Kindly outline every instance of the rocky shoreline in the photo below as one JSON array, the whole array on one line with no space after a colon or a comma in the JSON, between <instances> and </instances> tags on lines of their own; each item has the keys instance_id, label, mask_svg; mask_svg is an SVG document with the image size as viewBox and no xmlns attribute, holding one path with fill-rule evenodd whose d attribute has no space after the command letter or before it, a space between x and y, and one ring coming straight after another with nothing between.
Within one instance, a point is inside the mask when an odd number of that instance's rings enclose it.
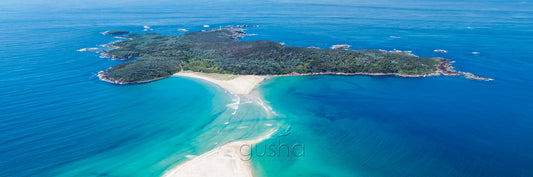
<instances>
[{"instance_id":1,"label":"rocky shoreline","mask_svg":"<svg viewBox=\"0 0 533 177\"><path fill-rule=\"evenodd\" d=\"M138 84L150 82L159 80L167 78L172 76L172 75L164 77L155 78L153 79L140 81L130 82L124 81L121 77L120 79L116 79L108 77L108 73L105 71L101 71L96 75L98 76L100 80L111 83L116 84L122 85L127 84Z\"/></svg>"},{"instance_id":2,"label":"rocky shoreline","mask_svg":"<svg viewBox=\"0 0 533 177\"><path fill-rule=\"evenodd\" d=\"M100 54L105 58L110 58L113 60L125 60L133 58L134 57L130 57L126 58L110 54L109 51L111 50L104 50L96 52ZM114 45L119 42L123 42L123 40L118 40L110 43L100 45L100 46L105 47L109 47L115 49L121 48L119 47ZM118 37L114 37L117 38L122 39L133 40L133 38L120 36Z\"/></svg>"},{"instance_id":3,"label":"rocky shoreline","mask_svg":"<svg viewBox=\"0 0 533 177\"><path fill-rule=\"evenodd\" d=\"M454 61L443 59L442 58L441 63L437 68L438 72L441 73L446 76L455 76L464 75L466 78L474 80L491 81L495 79L489 78L480 77L468 72L465 72L455 71L452 65L450 64L454 62Z\"/></svg>"},{"instance_id":4,"label":"rocky shoreline","mask_svg":"<svg viewBox=\"0 0 533 177\"><path fill-rule=\"evenodd\" d=\"M466 78L474 80L490 81L495 80L491 78L487 78L476 76L472 73L466 72L455 71L451 65L454 61L443 59L442 58L441 63L437 68L437 71L433 73L423 74L411 74L389 73L372 73L362 72L352 73L334 72L330 72L308 73L294 73L279 75L271 75L274 76L299 76L322 75L347 75L345 76L354 75L359 75L380 76L385 76L389 75L389 76L412 77L418 77L437 76L441 75L448 76L457 76L464 75Z\"/></svg>"},{"instance_id":5,"label":"rocky shoreline","mask_svg":"<svg viewBox=\"0 0 533 177\"><path fill-rule=\"evenodd\" d=\"M136 58L134 57L122 57L110 54L108 51L102 50L104 51L98 51L97 53L101 54L103 57L107 58L111 58L113 60L127 60L132 58ZM115 47L114 45L113 47ZM116 48L118 48L117 46Z\"/></svg>"}]
</instances>

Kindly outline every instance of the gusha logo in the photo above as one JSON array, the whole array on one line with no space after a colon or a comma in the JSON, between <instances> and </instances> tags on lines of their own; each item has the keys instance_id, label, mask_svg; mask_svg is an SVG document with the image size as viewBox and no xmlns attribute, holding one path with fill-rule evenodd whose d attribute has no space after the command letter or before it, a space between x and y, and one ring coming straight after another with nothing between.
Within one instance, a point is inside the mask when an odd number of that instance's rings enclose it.
<instances>
[{"instance_id":1,"label":"gusha logo","mask_svg":"<svg viewBox=\"0 0 533 177\"><path fill-rule=\"evenodd\" d=\"M241 160L246 161L251 160L253 156L260 157L282 157L280 156L296 158L305 157L305 144L298 144L300 143L293 144L289 144L281 143L281 140L278 140L278 144L274 143L265 144L267 143L251 144L242 144L239 149L240 154L241 156Z\"/></svg>"}]
</instances>

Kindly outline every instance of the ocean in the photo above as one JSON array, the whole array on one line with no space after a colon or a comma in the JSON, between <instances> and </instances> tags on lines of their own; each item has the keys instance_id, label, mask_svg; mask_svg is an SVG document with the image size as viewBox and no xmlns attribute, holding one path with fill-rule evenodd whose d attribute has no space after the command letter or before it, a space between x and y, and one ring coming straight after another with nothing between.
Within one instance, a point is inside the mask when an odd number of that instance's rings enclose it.
<instances>
[{"instance_id":1,"label":"ocean","mask_svg":"<svg viewBox=\"0 0 533 177\"><path fill-rule=\"evenodd\" d=\"M279 131L257 147L268 144L301 145L295 154L278 151L278 157L251 153L251 161L258 176L533 176L533 93L533 49L533 1L430 0L426 1L411 0L343 1L308 0L240 1L172 1L168 0L136 1L72 1L52 2L41 0L0 2L0 74L0 176L159 176L167 169L225 143L259 137L273 128ZM495 79L491 82L470 80L461 76L414 78L387 76L307 76L271 78L254 91L263 101L232 95L215 85L196 79L173 77L145 84L116 85L100 81L96 75L100 71L125 61L113 61L92 51L80 52L76 50L108 43L119 39L99 34L107 30L125 30L144 34L143 26L148 24L157 33L179 35L179 27L194 31L204 30L205 23L213 28L236 24L255 24L258 28L249 28L246 32L259 35L246 37L240 40L271 40L293 46L327 48L336 44L348 44L354 49L410 50L418 56L447 58L456 61L453 65L457 70ZM445 49L449 53L435 53L433 49Z\"/></svg>"}]
</instances>

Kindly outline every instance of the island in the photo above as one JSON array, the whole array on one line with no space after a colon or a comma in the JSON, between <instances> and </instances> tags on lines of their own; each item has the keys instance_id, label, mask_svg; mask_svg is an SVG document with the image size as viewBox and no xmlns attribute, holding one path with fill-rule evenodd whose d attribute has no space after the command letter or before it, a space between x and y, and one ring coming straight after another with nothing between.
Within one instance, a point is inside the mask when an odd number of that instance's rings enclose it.
<instances>
[{"instance_id":1,"label":"island","mask_svg":"<svg viewBox=\"0 0 533 177\"><path fill-rule=\"evenodd\" d=\"M114 31L106 31L101 34L105 35L123 35L131 33L128 31L116 30Z\"/></svg>"},{"instance_id":2,"label":"island","mask_svg":"<svg viewBox=\"0 0 533 177\"><path fill-rule=\"evenodd\" d=\"M337 45L329 49L324 49L288 46L268 40L246 41L235 40L247 35L243 29L228 28L197 32L191 32L180 35L163 35L154 33L134 34L122 36L130 40L113 43L114 50L102 51L103 54L116 60L123 60L136 58L136 60L123 63L102 71L98 75L102 80L117 84L144 83L169 77L181 71L188 71L204 73L212 73L242 75L285 76L330 74L335 75L393 75L407 77L422 77L440 75L465 75L468 79L483 80L491 80L493 79L479 77L470 73L454 71L451 65L452 61L438 57L419 57L406 52L367 49L363 50L349 50L347 45Z\"/></svg>"}]
</instances>

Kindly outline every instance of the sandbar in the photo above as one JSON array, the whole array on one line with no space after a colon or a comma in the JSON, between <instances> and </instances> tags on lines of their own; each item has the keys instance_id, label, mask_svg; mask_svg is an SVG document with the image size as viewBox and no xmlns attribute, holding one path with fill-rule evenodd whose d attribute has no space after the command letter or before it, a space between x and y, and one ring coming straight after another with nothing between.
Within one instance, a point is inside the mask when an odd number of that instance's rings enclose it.
<instances>
[{"instance_id":1,"label":"sandbar","mask_svg":"<svg viewBox=\"0 0 533 177\"><path fill-rule=\"evenodd\" d=\"M195 158L178 165L177 166L166 171L162 176L165 177L214 177L212 176L221 177L252 177L254 176L252 168L248 157L243 155L248 149L244 145L256 144L270 137L275 132L273 131L264 136L254 140L238 141L221 146L209 151Z\"/></svg>"}]
</instances>

